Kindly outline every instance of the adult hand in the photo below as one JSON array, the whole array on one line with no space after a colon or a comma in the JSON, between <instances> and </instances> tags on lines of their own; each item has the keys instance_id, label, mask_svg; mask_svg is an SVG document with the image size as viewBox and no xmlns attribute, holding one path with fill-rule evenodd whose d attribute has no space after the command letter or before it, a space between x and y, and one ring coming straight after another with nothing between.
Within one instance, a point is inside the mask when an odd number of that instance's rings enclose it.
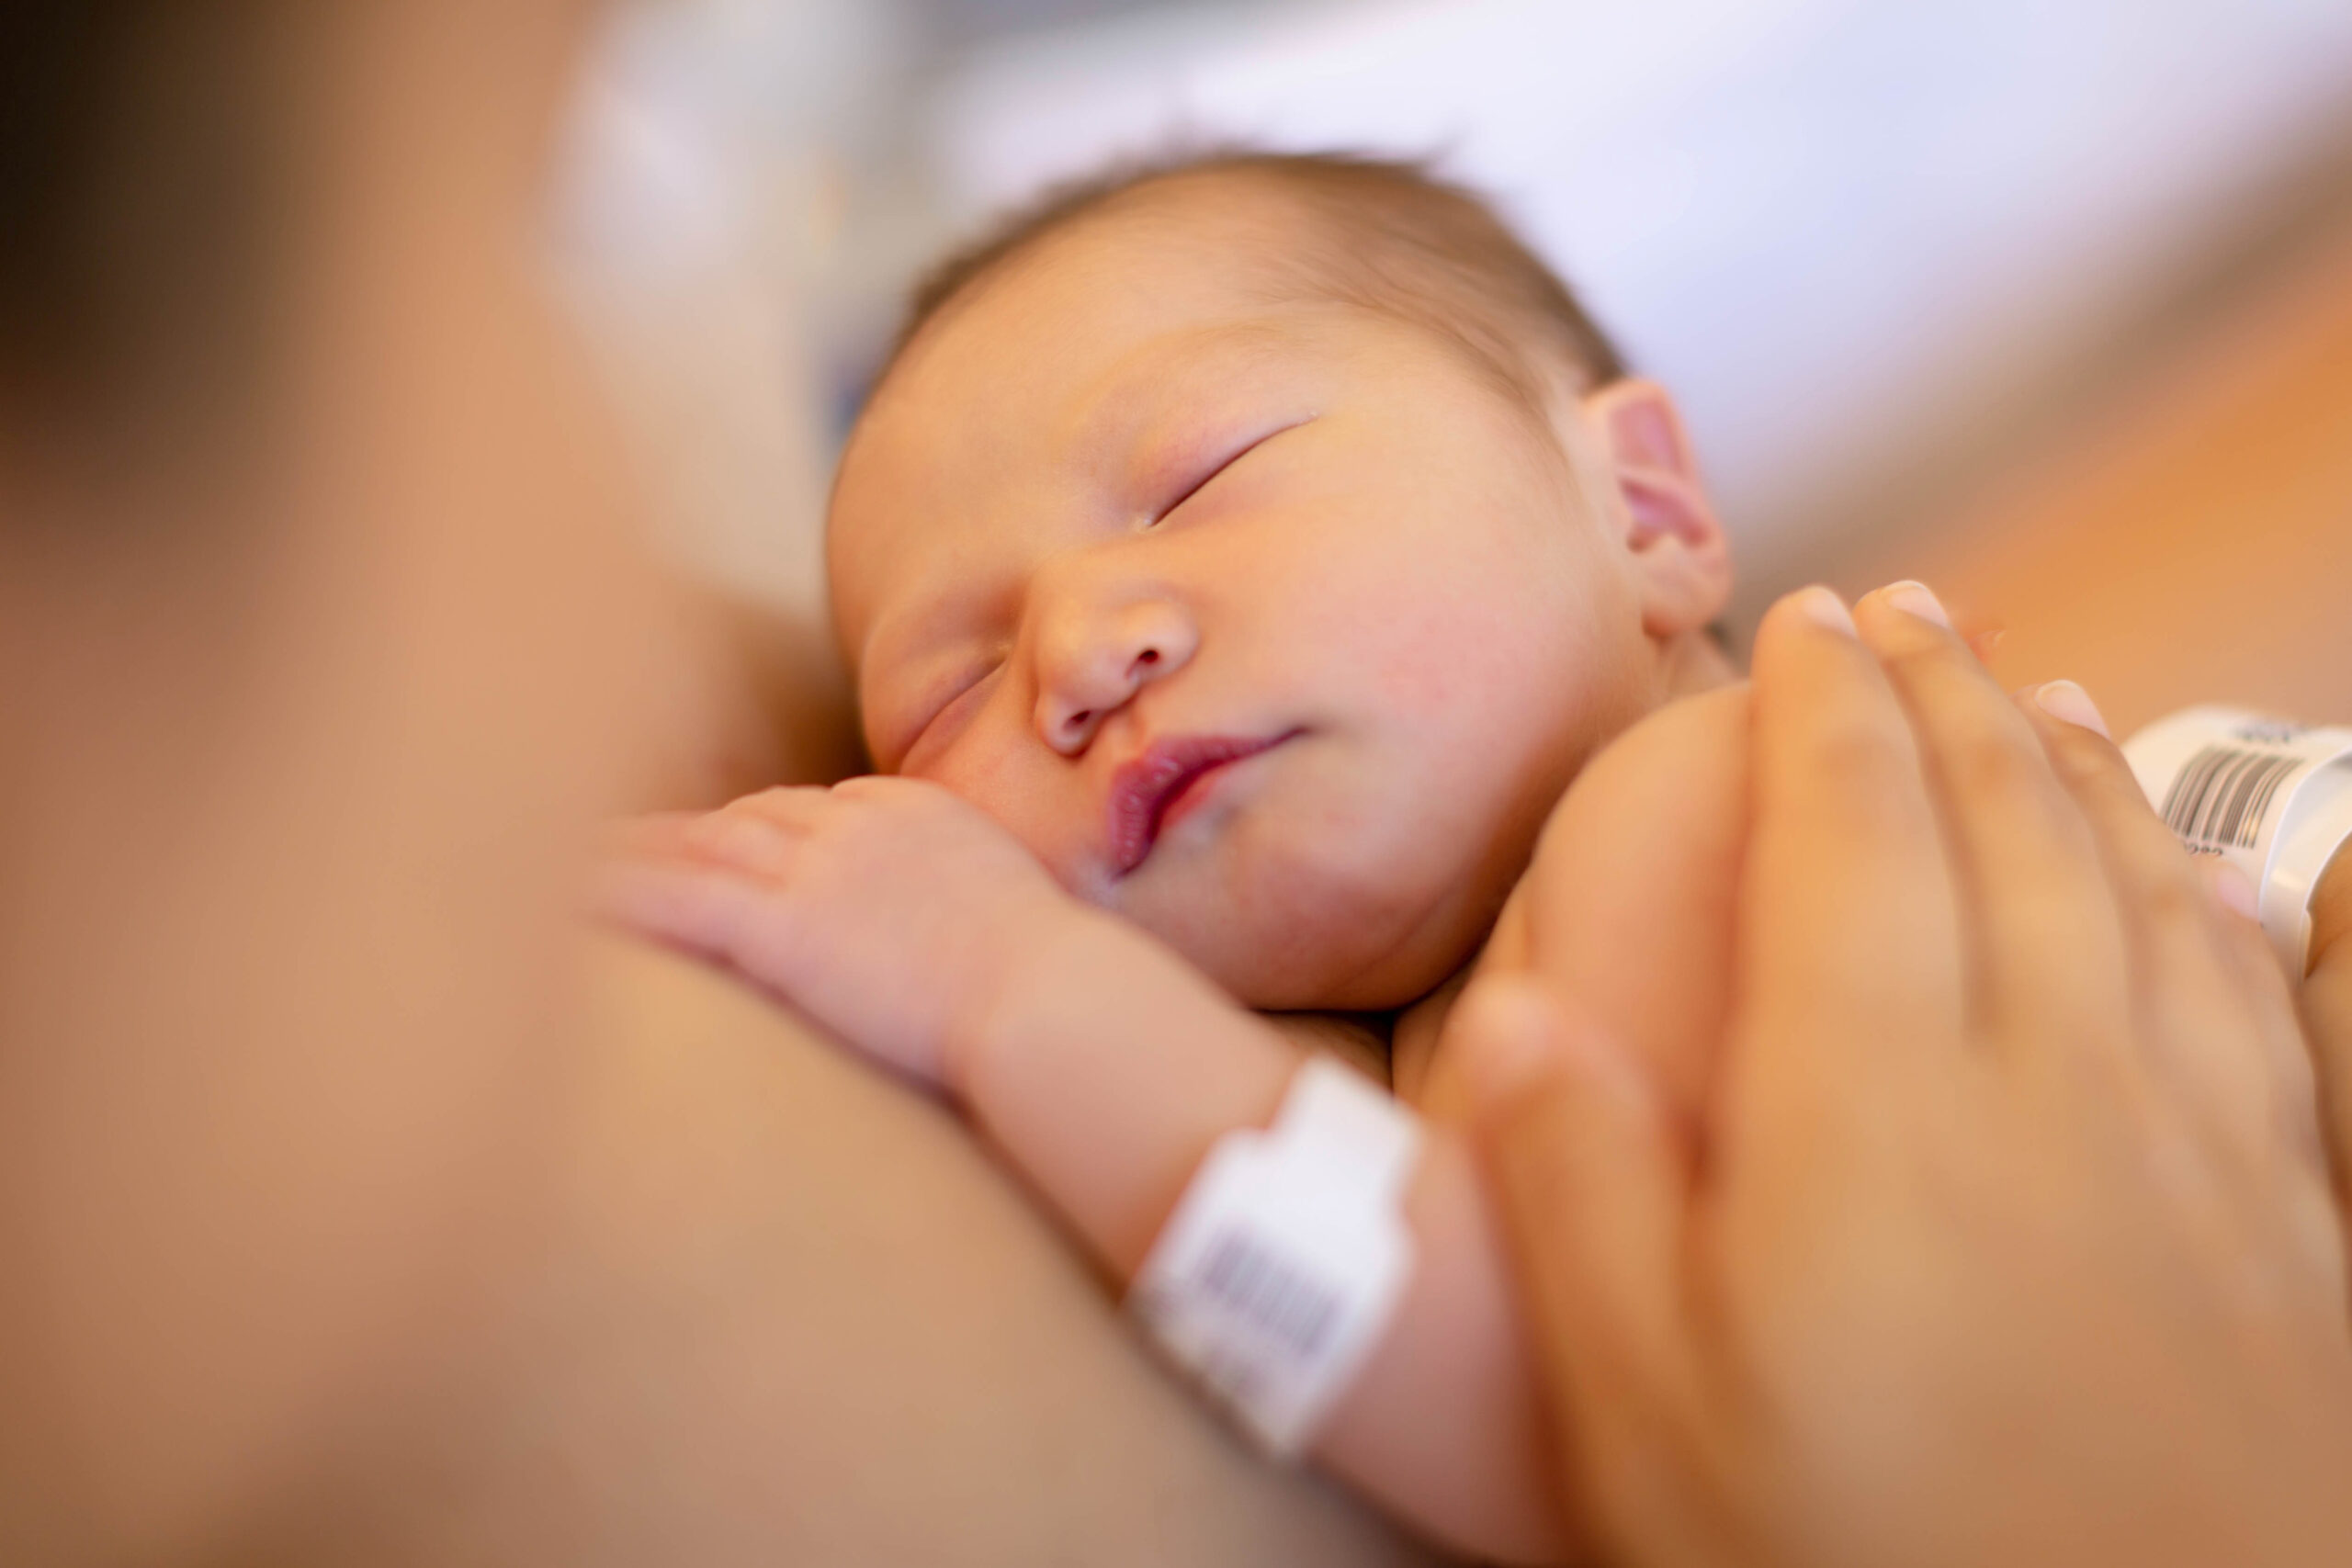
<instances>
[{"instance_id":1,"label":"adult hand","mask_svg":"<svg viewBox=\"0 0 2352 1568\"><path fill-rule=\"evenodd\" d=\"M1860 607L1865 644L1835 598L1816 590L1775 609L1756 651L1749 839L1724 1069L1695 1139L1679 1138L1650 1077L1537 980L1499 981L1465 998L1460 1037L1578 1492L1604 1538L1630 1562L1829 1564L2332 1563L2352 1538L2352 1337L2346 1334L2341 1252L2312 1138L2293 1010L2281 980L2148 808L2079 689L2061 685L2016 705L1997 692L1923 592L1893 590Z\"/></svg>"},{"instance_id":2,"label":"adult hand","mask_svg":"<svg viewBox=\"0 0 2352 1568\"><path fill-rule=\"evenodd\" d=\"M2313 904L2314 923L2311 968L2302 991L2303 1014L2319 1077L2324 1116L2336 1170L2339 1201L2352 1228L2352 848L2340 852L2323 878Z\"/></svg>"}]
</instances>

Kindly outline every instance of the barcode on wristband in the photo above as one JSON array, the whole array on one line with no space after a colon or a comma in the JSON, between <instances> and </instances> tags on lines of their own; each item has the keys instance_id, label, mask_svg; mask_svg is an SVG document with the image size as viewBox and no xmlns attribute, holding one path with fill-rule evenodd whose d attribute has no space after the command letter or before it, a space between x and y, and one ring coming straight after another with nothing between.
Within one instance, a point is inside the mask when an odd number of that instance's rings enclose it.
<instances>
[{"instance_id":1,"label":"barcode on wristband","mask_svg":"<svg viewBox=\"0 0 2352 1568\"><path fill-rule=\"evenodd\" d=\"M2269 807L2282 783L2306 762L2301 757L2227 746L2207 746L2197 752L2175 779L2163 807L2163 818L2191 849L2215 854L2230 849L2249 850L2256 846Z\"/></svg>"},{"instance_id":2,"label":"barcode on wristband","mask_svg":"<svg viewBox=\"0 0 2352 1568\"><path fill-rule=\"evenodd\" d=\"M1249 1233L1229 1229L1218 1235L1204 1257L1193 1280L1203 1295L1297 1358L1311 1358L1319 1353L1340 1313L1340 1294L1294 1264L1282 1252L1262 1245Z\"/></svg>"}]
</instances>

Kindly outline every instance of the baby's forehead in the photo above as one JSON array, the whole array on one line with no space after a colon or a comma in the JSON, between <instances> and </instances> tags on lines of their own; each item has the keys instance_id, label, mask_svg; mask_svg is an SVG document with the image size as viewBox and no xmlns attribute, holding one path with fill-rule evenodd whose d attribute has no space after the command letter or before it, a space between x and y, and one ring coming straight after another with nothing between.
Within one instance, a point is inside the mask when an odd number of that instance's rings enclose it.
<instances>
[{"instance_id":1,"label":"baby's forehead","mask_svg":"<svg viewBox=\"0 0 2352 1568\"><path fill-rule=\"evenodd\" d=\"M975 279L913 338L897 368L910 368L949 346L983 335L990 352L1066 327L1160 326L1183 319L1235 314L1318 296L1309 279L1337 238L1303 199L1260 176L1205 171L1179 175L1113 197L1029 241Z\"/></svg>"},{"instance_id":2,"label":"baby's forehead","mask_svg":"<svg viewBox=\"0 0 2352 1568\"><path fill-rule=\"evenodd\" d=\"M1227 310L1206 298L1192 310L1165 291L1145 291L1151 307L1138 310L1121 298L1098 310L1041 277L1044 308L1065 318L1057 327L1011 296L995 302L1010 331L977 316L944 335L933 353L906 363L868 409L844 454L831 515L831 552L837 579L851 569L871 587L958 551L959 519L1032 507L1051 510L1080 492L1095 497L1153 491L1161 469L1182 468L1245 412L1277 406L1318 407L1357 348L1349 321L1327 310L1269 309L1239 297Z\"/></svg>"},{"instance_id":3,"label":"baby's forehead","mask_svg":"<svg viewBox=\"0 0 2352 1568\"><path fill-rule=\"evenodd\" d=\"M1182 394L1195 400L1245 389L1269 372L1329 350L1338 320L1322 293L1298 284L1298 237L1277 208L1212 203L1196 190L1182 197L1123 200L1035 243L938 313L887 372L853 433L846 464L885 453L893 466L916 458L987 457L970 448L977 439L1023 435L1063 446L1082 431L1119 426Z\"/></svg>"}]
</instances>

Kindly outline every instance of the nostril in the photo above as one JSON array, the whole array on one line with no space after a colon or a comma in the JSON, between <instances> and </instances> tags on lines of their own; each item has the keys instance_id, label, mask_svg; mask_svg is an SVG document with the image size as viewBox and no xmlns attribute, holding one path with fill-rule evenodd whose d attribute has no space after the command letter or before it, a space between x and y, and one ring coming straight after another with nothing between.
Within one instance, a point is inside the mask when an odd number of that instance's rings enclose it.
<instances>
[{"instance_id":1,"label":"nostril","mask_svg":"<svg viewBox=\"0 0 2352 1568\"><path fill-rule=\"evenodd\" d=\"M1066 733L1081 733L1094 717L1093 710L1082 710L1070 715L1065 719L1063 727Z\"/></svg>"},{"instance_id":2,"label":"nostril","mask_svg":"<svg viewBox=\"0 0 2352 1568\"><path fill-rule=\"evenodd\" d=\"M1157 665L1162 657L1157 649L1147 649L1138 655L1136 661L1138 665L1148 668Z\"/></svg>"}]
</instances>

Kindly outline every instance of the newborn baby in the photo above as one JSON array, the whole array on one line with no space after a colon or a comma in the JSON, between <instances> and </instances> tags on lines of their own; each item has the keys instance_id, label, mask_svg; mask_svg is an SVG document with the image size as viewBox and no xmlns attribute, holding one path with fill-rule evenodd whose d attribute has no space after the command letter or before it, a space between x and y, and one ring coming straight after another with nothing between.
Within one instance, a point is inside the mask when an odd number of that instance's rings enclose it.
<instances>
[{"instance_id":1,"label":"newborn baby","mask_svg":"<svg viewBox=\"0 0 2352 1568\"><path fill-rule=\"evenodd\" d=\"M1710 629L1731 589L1726 547L1668 393L1631 377L1564 288L1477 199L1404 166L1351 159L1227 156L1097 186L1066 197L949 268L928 289L843 457L829 529L832 597L880 779L759 796L714 816L640 825L611 898L630 923L739 967L840 1035L953 1096L1121 1281L1132 1275L1211 1144L1272 1116L1305 1043L1341 1047L1393 1080L1433 1126L1405 1202L1420 1263L1379 1345L1315 1442L1317 1457L1449 1545L1516 1561L1556 1557L1567 1545L1499 1250L1452 1116L1442 1015L1470 969L1551 947L1598 1018L1638 1035L1669 1083L1695 1084L1719 997L1682 977L1724 972L1706 948L1729 893L1675 868L1724 861L1739 823L1736 765L1684 766L1739 748L1741 695ZM1673 697L1724 688L1668 711L1562 800L1602 748ZM1691 931L1680 957L1622 952L1620 929Z\"/></svg>"}]
</instances>

